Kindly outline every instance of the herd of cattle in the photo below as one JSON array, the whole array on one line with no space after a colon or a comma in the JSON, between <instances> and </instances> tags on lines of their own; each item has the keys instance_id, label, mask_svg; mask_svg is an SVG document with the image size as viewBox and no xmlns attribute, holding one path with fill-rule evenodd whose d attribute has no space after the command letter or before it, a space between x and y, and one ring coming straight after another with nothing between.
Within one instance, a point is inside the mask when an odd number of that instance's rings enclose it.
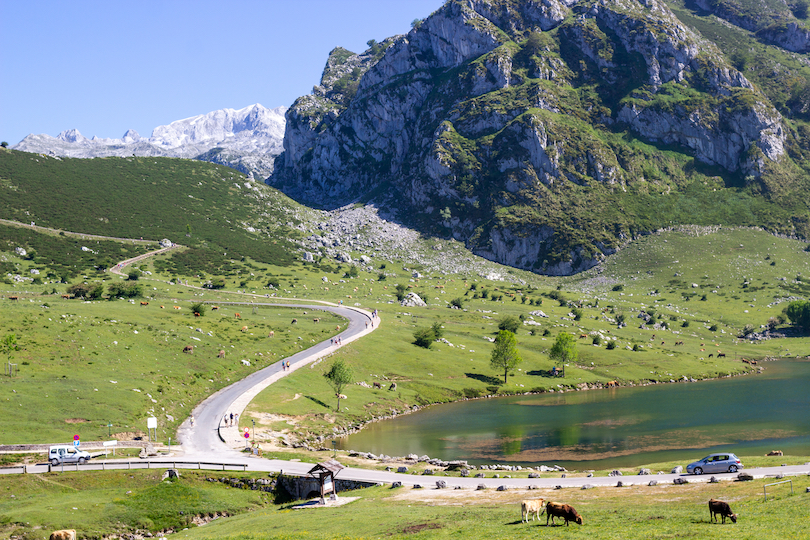
<instances>
[{"instance_id":1,"label":"herd of cattle","mask_svg":"<svg viewBox=\"0 0 810 540\"><path fill-rule=\"evenodd\" d=\"M521 505L522 522L527 522L530 515L532 520L540 520L540 516L544 511L547 516L547 526L550 521L553 526L555 517L563 519L566 526L572 521L582 526L584 518L569 504L550 501L546 502L542 499L522 500ZM721 517L724 524L727 516L736 524L737 515L732 512L728 503L714 499L708 501L710 513L710 521L717 522L717 514ZM50 540L76 540L76 533L74 529L54 531L50 536Z\"/></svg>"},{"instance_id":2,"label":"herd of cattle","mask_svg":"<svg viewBox=\"0 0 810 540\"><path fill-rule=\"evenodd\" d=\"M521 501L521 521L527 523L531 514L532 521L540 519L540 515L545 511L547 518L547 527L550 521L554 525L554 518L558 517L563 519L566 526L572 521L580 525L584 524L584 519L572 506L568 504L550 501L547 502L543 499L532 499ZM708 503L710 514L710 521L717 522L717 515L722 516L722 523L725 524L726 517L730 518L734 524L737 520L737 514L732 513L729 504L726 502L714 499L710 499Z\"/></svg>"}]
</instances>

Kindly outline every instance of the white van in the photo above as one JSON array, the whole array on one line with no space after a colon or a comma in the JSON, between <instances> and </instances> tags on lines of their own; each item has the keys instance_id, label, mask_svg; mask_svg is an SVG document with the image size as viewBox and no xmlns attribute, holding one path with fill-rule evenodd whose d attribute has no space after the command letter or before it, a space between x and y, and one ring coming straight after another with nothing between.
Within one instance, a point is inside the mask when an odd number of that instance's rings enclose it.
<instances>
[{"instance_id":1,"label":"white van","mask_svg":"<svg viewBox=\"0 0 810 540\"><path fill-rule=\"evenodd\" d=\"M49 450L48 459L52 465L58 465L61 463L74 463L83 464L91 458L90 454L73 446L67 445L60 445L58 446L51 446Z\"/></svg>"}]
</instances>

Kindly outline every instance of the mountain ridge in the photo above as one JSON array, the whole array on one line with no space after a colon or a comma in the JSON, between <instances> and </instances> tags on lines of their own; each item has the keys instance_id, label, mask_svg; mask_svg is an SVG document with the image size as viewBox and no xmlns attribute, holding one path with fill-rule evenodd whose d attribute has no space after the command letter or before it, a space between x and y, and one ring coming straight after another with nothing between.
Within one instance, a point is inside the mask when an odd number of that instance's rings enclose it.
<instances>
[{"instance_id":1,"label":"mountain ridge","mask_svg":"<svg viewBox=\"0 0 810 540\"><path fill-rule=\"evenodd\" d=\"M43 134L30 134L12 148L16 150L76 158L146 156L178 157L209 161L233 167L242 172L264 178L272 172L273 162L282 149L286 107L266 108L258 103L241 109L223 109L179 120L154 128L151 137L143 138L134 130L129 130L120 138L85 137L76 129L65 130L54 137Z\"/></svg>"}]
</instances>

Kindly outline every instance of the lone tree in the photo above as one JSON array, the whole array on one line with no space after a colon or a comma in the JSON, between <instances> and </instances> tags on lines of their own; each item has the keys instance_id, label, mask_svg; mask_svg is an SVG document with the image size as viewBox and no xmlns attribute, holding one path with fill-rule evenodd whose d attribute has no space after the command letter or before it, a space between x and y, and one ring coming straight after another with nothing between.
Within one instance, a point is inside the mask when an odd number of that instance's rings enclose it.
<instances>
[{"instance_id":1,"label":"lone tree","mask_svg":"<svg viewBox=\"0 0 810 540\"><path fill-rule=\"evenodd\" d=\"M334 389L337 396L337 404L336 411L339 411L339 407L342 391L345 386L353 382L353 374L351 368L341 359L334 361L329 371L323 374L329 385Z\"/></svg>"},{"instance_id":2,"label":"lone tree","mask_svg":"<svg viewBox=\"0 0 810 540\"><path fill-rule=\"evenodd\" d=\"M496 369L503 369L504 375L504 384L506 384L509 371L521 363L522 359L518 350L515 334L507 330L500 330L495 341L495 347L492 352L491 361L491 366Z\"/></svg>"},{"instance_id":3,"label":"lone tree","mask_svg":"<svg viewBox=\"0 0 810 540\"><path fill-rule=\"evenodd\" d=\"M578 358L578 353L576 347L576 343L573 335L563 332L557 336L556 340L549 353L550 358L556 362L558 361L562 363L563 378L565 375L565 364L568 362L576 362Z\"/></svg>"},{"instance_id":4,"label":"lone tree","mask_svg":"<svg viewBox=\"0 0 810 540\"><path fill-rule=\"evenodd\" d=\"M11 353L21 349L17 343L17 338L16 334L12 333L4 337L0 342L0 350L7 356L7 360L10 364L11 357Z\"/></svg>"},{"instance_id":5,"label":"lone tree","mask_svg":"<svg viewBox=\"0 0 810 540\"><path fill-rule=\"evenodd\" d=\"M810 301L793 301L783 311L784 315L789 319L791 323L800 327L806 331L810 331Z\"/></svg>"}]
</instances>

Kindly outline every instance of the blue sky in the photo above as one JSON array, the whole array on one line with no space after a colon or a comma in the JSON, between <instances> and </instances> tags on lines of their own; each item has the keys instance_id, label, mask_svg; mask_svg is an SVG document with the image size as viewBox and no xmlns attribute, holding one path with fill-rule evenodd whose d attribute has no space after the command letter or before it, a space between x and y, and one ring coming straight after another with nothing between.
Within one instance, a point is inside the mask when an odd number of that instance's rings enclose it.
<instances>
[{"instance_id":1,"label":"blue sky","mask_svg":"<svg viewBox=\"0 0 810 540\"><path fill-rule=\"evenodd\" d=\"M55 134L74 127L87 137L121 137L127 129L135 129L146 138L156 126L223 108L241 108L258 102L267 107L288 106L299 96L306 94L317 84L329 51L337 45L361 53L369 39L379 40L409 31L412 20L426 17L444 4L443 0L238 0L216 2L207 0L68 1L62 0L0 0L0 139L14 145L30 133Z\"/></svg>"}]
</instances>

